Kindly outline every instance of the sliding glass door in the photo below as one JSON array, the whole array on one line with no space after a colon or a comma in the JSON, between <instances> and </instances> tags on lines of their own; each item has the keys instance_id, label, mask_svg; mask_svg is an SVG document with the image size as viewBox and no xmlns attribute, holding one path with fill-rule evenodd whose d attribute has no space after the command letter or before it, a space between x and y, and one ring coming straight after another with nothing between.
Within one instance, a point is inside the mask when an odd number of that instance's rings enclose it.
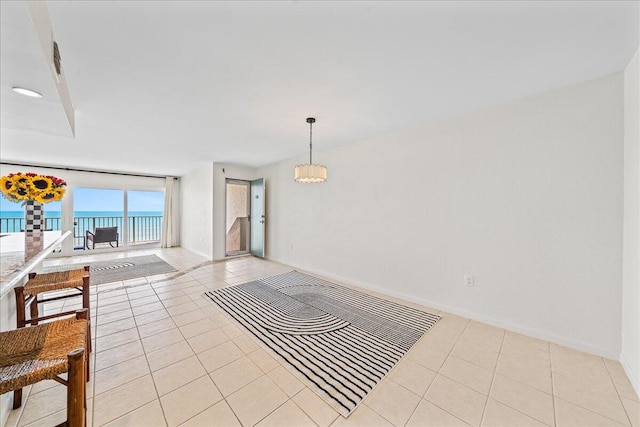
<instances>
[{"instance_id":1,"label":"sliding glass door","mask_svg":"<svg viewBox=\"0 0 640 427\"><path fill-rule=\"evenodd\" d=\"M142 191L127 191L128 243L131 245L145 245L159 243L162 237L162 230L164 203L164 192Z\"/></svg>"},{"instance_id":2,"label":"sliding glass door","mask_svg":"<svg viewBox=\"0 0 640 427\"><path fill-rule=\"evenodd\" d=\"M144 191L113 189L83 188L75 188L73 194L74 251L80 251L110 249L134 246L158 246L161 240L164 203L164 193L157 191Z\"/></svg>"},{"instance_id":3,"label":"sliding glass door","mask_svg":"<svg viewBox=\"0 0 640 427\"><path fill-rule=\"evenodd\" d=\"M125 241L124 218L124 190L87 188L75 188L73 195L74 250L82 250L118 247ZM116 235L106 236L106 230L111 230L116 227ZM99 237L95 239L95 234L99 232ZM106 241L109 237L113 238Z\"/></svg>"}]
</instances>

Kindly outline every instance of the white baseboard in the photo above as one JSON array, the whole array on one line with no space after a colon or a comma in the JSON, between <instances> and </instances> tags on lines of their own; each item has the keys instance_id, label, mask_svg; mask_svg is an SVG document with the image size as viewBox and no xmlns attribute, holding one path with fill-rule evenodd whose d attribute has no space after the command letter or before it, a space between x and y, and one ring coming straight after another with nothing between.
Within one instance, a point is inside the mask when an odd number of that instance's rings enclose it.
<instances>
[{"instance_id":1,"label":"white baseboard","mask_svg":"<svg viewBox=\"0 0 640 427\"><path fill-rule=\"evenodd\" d=\"M374 286L348 278L339 276L323 271L316 270L308 267L273 258L268 259L273 261L344 283L377 292L381 294L398 298L414 303L484 323L535 338L614 360L618 360L620 355L614 351L595 345L578 341L573 338L559 335L503 320L440 303L436 301L429 300L398 292Z\"/></svg>"},{"instance_id":2,"label":"white baseboard","mask_svg":"<svg viewBox=\"0 0 640 427\"><path fill-rule=\"evenodd\" d=\"M191 252L195 254L203 257L207 259L208 260L213 260L213 258L212 256L190 248L179 246L182 248Z\"/></svg>"},{"instance_id":3,"label":"white baseboard","mask_svg":"<svg viewBox=\"0 0 640 427\"><path fill-rule=\"evenodd\" d=\"M637 372L636 374L632 369L629 363L627 358L624 353L620 353L620 362L624 370L634 389L637 395L640 397L640 379Z\"/></svg>"}]
</instances>

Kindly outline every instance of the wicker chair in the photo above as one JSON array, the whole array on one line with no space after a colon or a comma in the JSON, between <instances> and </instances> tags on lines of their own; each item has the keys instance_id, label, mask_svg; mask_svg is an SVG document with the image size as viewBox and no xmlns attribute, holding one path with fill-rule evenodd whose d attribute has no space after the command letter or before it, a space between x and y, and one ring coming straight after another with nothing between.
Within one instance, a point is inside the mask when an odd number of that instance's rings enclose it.
<instances>
[{"instance_id":1,"label":"wicker chair","mask_svg":"<svg viewBox=\"0 0 640 427\"><path fill-rule=\"evenodd\" d=\"M76 316L39 325L0 333L0 394L20 390L24 387L47 379L51 379L67 386L67 420L65 424L69 427L81 427L86 425L86 382L89 378L89 359L85 350L88 346L89 336L88 311L84 309L76 311ZM13 409L21 407L21 401L16 401L14 396ZM68 372L67 380L58 376Z\"/></svg>"},{"instance_id":2,"label":"wicker chair","mask_svg":"<svg viewBox=\"0 0 640 427\"><path fill-rule=\"evenodd\" d=\"M41 274L33 273L29 273L29 279L26 284L15 288L16 300L16 307L17 327L20 328L24 327L28 324L33 325L37 325L39 321L74 314L75 310L39 317L38 304L48 302L80 296L82 296L82 307L88 310L90 319L90 266L85 266L84 268L58 272L45 273ZM78 292L67 293L46 298L40 297L41 295L52 292L56 292L74 289ZM26 319L25 309L28 305L30 309L30 319Z\"/></svg>"},{"instance_id":3,"label":"wicker chair","mask_svg":"<svg viewBox=\"0 0 640 427\"><path fill-rule=\"evenodd\" d=\"M44 321L76 314L76 309L44 316L40 316L38 306L41 303L82 296L82 306L87 312L87 320L90 324L90 275L89 266L83 267L85 268L65 271L40 274L34 273L29 273L29 279L25 285L14 288L16 299L16 308L17 328L23 328L28 325L36 326L40 321ZM70 290L74 291L62 295L58 294L50 297L42 297L48 293L64 291ZM14 404L21 402L21 390L14 393ZM91 352L91 328L88 332L89 337L87 346L88 352ZM26 307L30 308L30 319L26 318Z\"/></svg>"}]
</instances>

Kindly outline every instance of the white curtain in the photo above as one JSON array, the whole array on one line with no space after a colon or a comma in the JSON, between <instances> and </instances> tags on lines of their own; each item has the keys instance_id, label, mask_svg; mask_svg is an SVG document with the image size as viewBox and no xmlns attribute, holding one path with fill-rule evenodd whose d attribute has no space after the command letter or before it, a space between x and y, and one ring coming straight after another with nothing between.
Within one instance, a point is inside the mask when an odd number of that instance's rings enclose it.
<instances>
[{"instance_id":1,"label":"white curtain","mask_svg":"<svg viewBox=\"0 0 640 427\"><path fill-rule=\"evenodd\" d=\"M178 246L179 214L179 210L176 208L178 201L177 193L179 188L176 184L176 180L172 177L166 177L165 187L164 213L161 246L163 248L168 248Z\"/></svg>"}]
</instances>

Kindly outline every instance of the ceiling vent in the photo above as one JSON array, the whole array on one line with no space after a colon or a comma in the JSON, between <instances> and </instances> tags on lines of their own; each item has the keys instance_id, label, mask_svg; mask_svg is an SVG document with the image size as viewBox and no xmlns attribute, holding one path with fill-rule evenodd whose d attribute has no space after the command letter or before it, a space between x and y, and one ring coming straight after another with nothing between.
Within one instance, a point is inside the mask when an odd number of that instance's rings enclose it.
<instances>
[{"instance_id":1,"label":"ceiling vent","mask_svg":"<svg viewBox=\"0 0 640 427\"><path fill-rule=\"evenodd\" d=\"M61 65L61 58L58 45L54 40L53 47L53 61L57 75L61 75L62 74Z\"/></svg>"}]
</instances>

